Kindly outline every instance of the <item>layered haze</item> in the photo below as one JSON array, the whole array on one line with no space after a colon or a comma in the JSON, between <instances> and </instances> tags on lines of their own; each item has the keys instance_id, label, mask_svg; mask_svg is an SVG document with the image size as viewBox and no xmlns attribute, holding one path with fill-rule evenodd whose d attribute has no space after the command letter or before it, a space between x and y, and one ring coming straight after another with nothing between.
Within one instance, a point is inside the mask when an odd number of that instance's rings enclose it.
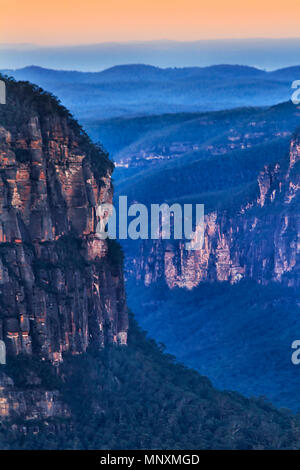
<instances>
[{"instance_id":1,"label":"layered haze","mask_svg":"<svg viewBox=\"0 0 300 470\"><path fill-rule=\"evenodd\" d=\"M300 61L299 53L300 47L300 39L295 38L285 39L274 39L251 39L201 40L189 41L167 40L120 42L110 42L74 45L41 45L13 43L0 45L0 68L19 68L29 66L33 64L43 67L68 70L97 71L120 64L137 63L145 63L161 67L171 67L208 66L222 63L247 65L269 70L297 65Z\"/></svg>"}]
</instances>

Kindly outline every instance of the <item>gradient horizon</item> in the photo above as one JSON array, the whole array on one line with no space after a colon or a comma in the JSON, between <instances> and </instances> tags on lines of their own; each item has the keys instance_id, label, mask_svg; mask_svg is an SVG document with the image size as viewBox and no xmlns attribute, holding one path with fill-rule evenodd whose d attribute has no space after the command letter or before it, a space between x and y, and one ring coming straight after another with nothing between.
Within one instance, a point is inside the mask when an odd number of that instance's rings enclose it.
<instances>
[{"instance_id":1,"label":"gradient horizon","mask_svg":"<svg viewBox=\"0 0 300 470\"><path fill-rule=\"evenodd\" d=\"M12 44L29 43L43 45L74 45L107 42L115 42L167 40L191 41L205 39L294 38L299 37L300 0L286 0L280 7L271 0L255 0L244 2L236 0L212 0L208 1L190 0L106 0L46 0L42 2L38 0L0 0L1 21L0 26L0 43Z\"/></svg>"}]
</instances>

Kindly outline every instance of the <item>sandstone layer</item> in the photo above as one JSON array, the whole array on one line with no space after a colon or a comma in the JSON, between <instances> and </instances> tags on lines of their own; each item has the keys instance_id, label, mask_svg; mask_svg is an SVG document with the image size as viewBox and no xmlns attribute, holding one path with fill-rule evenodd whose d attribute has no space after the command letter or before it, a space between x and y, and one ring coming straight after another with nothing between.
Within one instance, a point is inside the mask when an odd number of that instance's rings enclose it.
<instances>
[{"instance_id":1,"label":"sandstone layer","mask_svg":"<svg viewBox=\"0 0 300 470\"><path fill-rule=\"evenodd\" d=\"M5 342L8 357L21 354L36 355L54 362L62 361L63 352L82 353L90 345L102 347L110 343L126 343L128 322L121 264L112 261L111 251L115 248L95 236L97 220L96 210L99 203L112 201L111 175L113 166L101 148L96 148L69 113L51 96L28 84L7 81L8 103L0 108L0 339Z\"/></svg>"},{"instance_id":2,"label":"sandstone layer","mask_svg":"<svg viewBox=\"0 0 300 470\"><path fill-rule=\"evenodd\" d=\"M127 263L127 275L146 285L161 281L165 281L169 288L180 287L191 289L202 282L212 281L227 281L235 283L247 278L252 279L261 284L272 282L279 282L288 286L297 288L300 284L299 260L300 248L300 215L299 211L300 181L300 133L296 133L291 143L289 155L285 160L273 165L265 166L257 176L257 181L250 198L246 191L239 209L234 210L230 207L219 210L205 212L204 244L202 250L186 251L184 243L172 240L148 240L141 243L139 254L132 251ZM194 203L201 203L204 201L198 200Z\"/></svg>"}]
</instances>

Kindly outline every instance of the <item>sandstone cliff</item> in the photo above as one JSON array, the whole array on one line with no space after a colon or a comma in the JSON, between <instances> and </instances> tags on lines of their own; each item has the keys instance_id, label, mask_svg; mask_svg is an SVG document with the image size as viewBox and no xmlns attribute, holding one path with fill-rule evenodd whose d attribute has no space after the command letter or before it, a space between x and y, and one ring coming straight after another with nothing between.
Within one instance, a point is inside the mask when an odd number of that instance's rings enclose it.
<instances>
[{"instance_id":1,"label":"sandstone cliff","mask_svg":"<svg viewBox=\"0 0 300 470\"><path fill-rule=\"evenodd\" d=\"M61 361L63 352L81 353L92 343L99 347L112 342L125 344L128 323L121 266L112 262L107 243L98 239L95 235L97 204L112 200L112 188L111 179L112 165L103 151L93 146L86 135L65 109L58 104L54 98L29 84L7 81L8 104L0 107L0 338L5 342L8 355L34 354L53 361Z\"/></svg>"},{"instance_id":2,"label":"sandstone cliff","mask_svg":"<svg viewBox=\"0 0 300 470\"><path fill-rule=\"evenodd\" d=\"M205 232L203 249L198 251L186 251L184 243L173 241L158 240L142 242L139 254L133 254L127 262L127 272L129 277L134 277L140 282L149 285L163 279L170 288L179 287L193 288L203 281L229 281L234 284L244 278L250 278L262 284L266 284L271 281L276 281L292 287L299 287L300 219L299 215L300 177L299 169L300 151L300 133L296 133L291 143L289 157L275 164L265 166L257 176L257 181L252 186L251 195L245 191L244 195L237 194L240 202L235 210L237 196L233 193L230 197L230 203L221 210L205 210ZM194 203L202 203L205 201L198 200Z\"/></svg>"}]
</instances>

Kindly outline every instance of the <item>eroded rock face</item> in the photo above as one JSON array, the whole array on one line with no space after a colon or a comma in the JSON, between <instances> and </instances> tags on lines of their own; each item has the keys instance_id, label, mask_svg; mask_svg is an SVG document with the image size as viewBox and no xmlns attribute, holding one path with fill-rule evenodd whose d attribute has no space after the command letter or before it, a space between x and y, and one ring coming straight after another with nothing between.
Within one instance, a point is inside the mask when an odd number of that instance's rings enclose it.
<instances>
[{"instance_id":1,"label":"eroded rock face","mask_svg":"<svg viewBox=\"0 0 300 470\"><path fill-rule=\"evenodd\" d=\"M106 242L96 238L95 231L97 222L96 209L99 202L110 202L112 198L111 174L112 166L104 153L95 149L86 136L63 108L28 85L8 84L8 104L1 107L0 114L0 339L5 342L8 356L21 354L36 354L55 362L62 361L62 352L81 353L92 343L98 347L102 347L111 342L126 344L128 322L122 271L122 267L111 263Z\"/></svg>"},{"instance_id":2,"label":"eroded rock face","mask_svg":"<svg viewBox=\"0 0 300 470\"><path fill-rule=\"evenodd\" d=\"M6 419L11 417L24 419L24 423L36 420L55 418L69 418L71 415L69 408L61 399L58 391L48 391L36 388L22 390L15 387L15 385L12 379L4 373L0 373L0 419Z\"/></svg>"},{"instance_id":3,"label":"eroded rock face","mask_svg":"<svg viewBox=\"0 0 300 470\"><path fill-rule=\"evenodd\" d=\"M196 251L186 251L183 242L157 240L142 242L139 256L130 257L127 264L127 275L147 285L164 279L170 288L181 287L192 288L205 281L228 281L234 284L244 278L251 278L262 284L266 284L271 281L276 281L292 287L299 287L300 283L299 267L300 241L300 216L299 212L300 182L299 162L300 158L300 133L292 141L290 150L289 161L263 168L257 178L257 194L249 200L245 200L238 211L209 212L205 216L205 232L203 249Z\"/></svg>"}]
</instances>

